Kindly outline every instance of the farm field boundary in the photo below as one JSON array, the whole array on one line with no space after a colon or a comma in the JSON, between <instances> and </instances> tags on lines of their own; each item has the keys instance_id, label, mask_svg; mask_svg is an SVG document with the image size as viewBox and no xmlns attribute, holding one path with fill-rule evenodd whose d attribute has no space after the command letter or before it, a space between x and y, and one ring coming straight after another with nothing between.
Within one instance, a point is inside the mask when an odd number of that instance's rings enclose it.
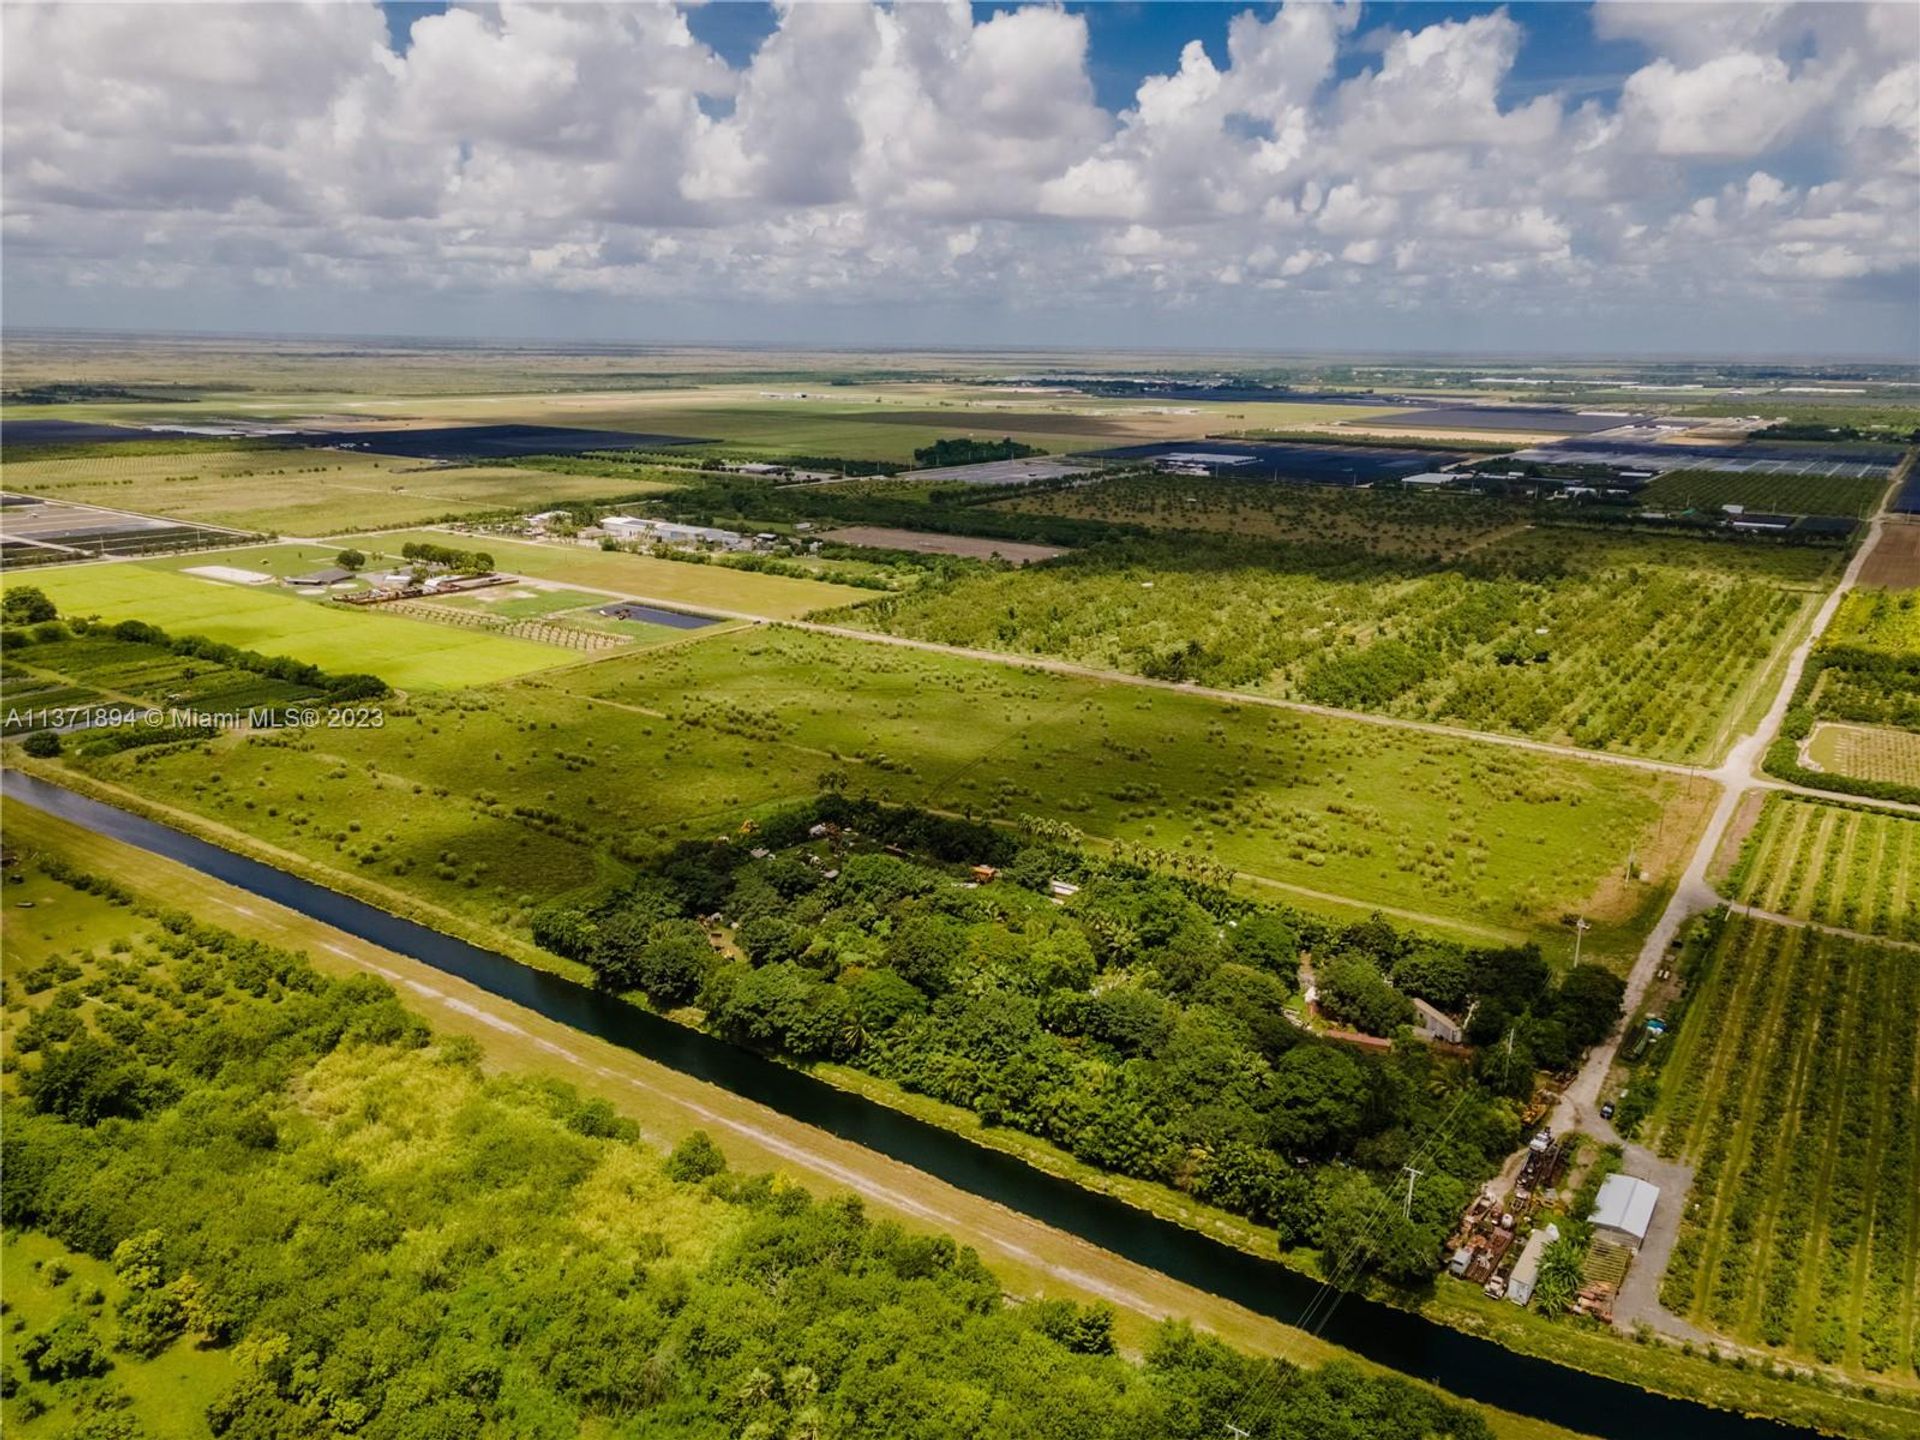
<instances>
[{"instance_id":1,"label":"farm field boundary","mask_svg":"<svg viewBox=\"0 0 1920 1440\"><path fill-rule=\"evenodd\" d=\"M1694 1163L1697 1177L1661 1293L1672 1312L1745 1342L1912 1389L1916 1354L1915 1271L1920 1268L1920 1050L1911 1043L1920 1019L1920 958L1907 952L1734 916L1704 959L1649 1128L1648 1140L1662 1155Z\"/></svg>"},{"instance_id":2,"label":"farm field boundary","mask_svg":"<svg viewBox=\"0 0 1920 1440\"><path fill-rule=\"evenodd\" d=\"M1775 794L1768 799L1729 876L1726 888L1739 904L1844 930L1920 942L1920 819Z\"/></svg>"}]
</instances>

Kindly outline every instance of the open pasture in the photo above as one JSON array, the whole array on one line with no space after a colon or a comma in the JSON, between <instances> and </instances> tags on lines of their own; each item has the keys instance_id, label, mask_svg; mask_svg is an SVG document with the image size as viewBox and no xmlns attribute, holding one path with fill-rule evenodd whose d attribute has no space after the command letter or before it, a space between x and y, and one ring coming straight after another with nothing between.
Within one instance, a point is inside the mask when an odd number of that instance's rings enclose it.
<instances>
[{"instance_id":1,"label":"open pasture","mask_svg":"<svg viewBox=\"0 0 1920 1440\"><path fill-rule=\"evenodd\" d=\"M1304 540L1298 544L1219 539L1202 545L1174 536L1097 545L1020 574L979 574L939 582L850 611L846 622L935 642L1054 656L1099 667L1597 748L1689 762L1716 754L1837 562L1832 552L1540 529L1493 539L1456 561L1379 554Z\"/></svg>"},{"instance_id":2,"label":"open pasture","mask_svg":"<svg viewBox=\"0 0 1920 1440\"><path fill-rule=\"evenodd\" d=\"M998 503L1002 508L1143 526L1330 545L1392 555L1451 557L1525 525L1512 505L1461 494L1427 494L1374 490L1335 493L1321 488L1237 482L1228 477L1196 478L1155 475L1126 475L1069 489L1018 496Z\"/></svg>"},{"instance_id":3,"label":"open pasture","mask_svg":"<svg viewBox=\"0 0 1920 1440\"><path fill-rule=\"evenodd\" d=\"M1769 795L1758 824L1746 839L1730 878L1730 889L1737 901L1766 911L1904 941L1920 942L1920 818L1837 806L1781 794Z\"/></svg>"},{"instance_id":4,"label":"open pasture","mask_svg":"<svg viewBox=\"0 0 1920 1440\"><path fill-rule=\"evenodd\" d=\"M1920 732L1887 726L1872 726L1822 721L1816 723L1805 745L1806 756L1823 771L1869 780L1920 788Z\"/></svg>"},{"instance_id":5,"label":"open pasture","mask_svg":"<svg viewBox=\"0 0 1920 1440\"><path fill-rule=\"evenodd\" d=\"M588 883L623 854L672 839L733 832L749 814L815 793L824 774L838 771L853 791L1011 820L1029 814L1065 819L1092 834L1222 863L1269 883L1269 895L1359 919L1376 906L1479 941L1540 936L1556 962L1572 947L1559 919L1579 908L1602 925L1586 941L1589 954L1630 950L1659 891L1619 880L1621 858L1636 845L1659 881L1702 796L1677 779L1370 726L787 631L742 630L451 697L419 696L378 731L216 742L136 759L91 760L88 767L166 803L184 805L323 863L360 862L439 903L480 911ZM433 858L449 846L462 857L488 857L493 875L477 893ZM366 844L393 831L365 862Z\"/></svg>"},{"instance_id":6,"label":"open pasture","mask_svg":"<svg viewBox=\"0 0 1920 1440\"><path fill-rule=\"evenodd\" d=\"M1695 1178L1660 1295L1668 1310L1736 1340L1912 1384L1920 1341L1920 1048L1920 955L1735 917L1689 979L1693 997L1665 1069L1648 1143L1695 1166Z\"/></svg>"},{"instance_id":7,"label":"open pasture","mask_svg":"<svg viewBox=\"0 0 1920 1440\"><path fill-rule=\"evenodd\" d=\"M445 466L419 460L322 449L211 449L199 452L43 460L7 465L7 485L29 494L96 505L123 506L172 518L280 534L313 535L417 523L442 517L668 488L660 479L623 473L616 483L598 476L557 474L506 467Z\"/></svg>"},{"instance_id":8,"label":"open pasture","mask_svg":"<svg viewBox=\"0 0 1920 1440\"><path fill-rule=\"evenodd\" d=\"M179 573L194 562L193 556L160 563L132 562L64 566L35 572L34 579L65 615L97 615L109 621L139 619L177 635L200 635L268 655L291 656L336 673L371 672L398 689L459 687L496 681L566 662L566 651L478 631L462 631L326 601L299 597L278 586L232 584ZM293 560L265 551L243 551L232 563L258 568ZM300 547L277 547L280 552L302 553Z\"/></svg>"},{"instance_id":9,"label":"open pasture","mask_svg":"<svg viewBox=\"0 0 1920 1440\"><path fill-rule=\"evenodd\" d=\"M372 533L354 541L363 548L396 553L409 541L487 550L500 569L508 573L720 613L789 620L827 607L860 604L876 592L814 580L746 571L719 565L691 563L561 541L532 541L492 535L462 536L440 530Z\"/></svg>"},{"instance_id":10,"label":"open pasture","mask_svg":"<svg viewBox=\"0 0 1920 1440\"><path fill-rule=\"evenodd\" d=\"M1733 504L1758 512L1866 517L1872 513L1888 485L1884 477L1849 473L1801 473L1752 470L1738 472L1709 469L1678 469L1659 476L1637 498L1647 508L1666 511L1711 510Z\"/></svg>"}]
</instances>

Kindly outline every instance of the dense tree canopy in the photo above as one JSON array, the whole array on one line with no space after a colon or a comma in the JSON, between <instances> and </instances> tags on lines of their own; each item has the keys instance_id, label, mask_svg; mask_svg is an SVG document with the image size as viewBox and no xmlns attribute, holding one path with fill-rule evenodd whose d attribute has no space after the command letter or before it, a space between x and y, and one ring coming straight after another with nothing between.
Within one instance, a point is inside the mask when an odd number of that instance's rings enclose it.
<instances>
[{"instance_id":1,"label":"dense tree canopy","mask_svg":"<svg viewBox=\"0 0 1920 1440\"><path fill-rule=\"evenodd\" d=\"M1383 1195L1417 1151L1435 1189L1463 1198L1514 1145L1534 1059L1560 1066L1618 1017L1619 981L1588 966L1557 988L1536 948L1471 951L1437 942L1414 942L1379 917L1344 926L1244 902L1187 878L1090 855L1065 843L830 794L814 805L763 821L753 844L686 844L626 892L588 911L552 907L537 920L545 944L591 963L603 984L668 1006L696 1002L717 1034L802 1061L835 1059L1042 1138L1101 1168L1152 1179L1277 1225L1285 1242L1341 1249L1352 1237L1336 1220L1356 1209L1349 1177ZM1518 1064L1496 1075L1406 1039L1380 1054L1315 1039L1293 994L1304 953L1311 955L1323 1010L1339 1022L1387 1037L1405 1033L1415 994L1523 1033ZM1430 1272L1453 1214L1413 1221L1401 1248L1368 1247L1362 1259L1406 1278ZM736 958L673 914L730 923ZM998 881L973 884L973 864L998 867ZM1051 894L1056 878L1078 886L1070 898Z\"/></svg>"},{"instance_id":2,"label":"dense tree canopy","mask_svg":"<svg viewBox=\"0 0 1920 1440\"><path fill-rule=\"evenodd\" d=\"M786 1180L733 1174L708 1136L690 1135L662 1161L609 1106L547 1079L484 1076L472 1042L434 1039L382 982L320 977L301 958L170 915L128 911L112 950L55 955L5 982L17 1062L7 1088L0 1200L9 1230L35 1229L112 1266L112 1297L82 1297L11 1344L4 1381L9 1405L86 1407L88 1436L140 1437L140 1391L120 1377L162 1351L227 1350L204 1419L215 1435L251 1440L351 1434L381 1440L482 1435L668 1437L719 1440L883 1436L905 1440L1211 1440L1235 1424L1251 1435L1484 1440L1485 1423L1426 1390L1336 1364L1311 1372L1241 1355L1178 1324L1161 1327L1142 1362L1114 1355L1112 1310L1060 1300L1017 1306L971 1250L870 1217L855 1198L818 1201ZM783 1027L809 972L786 962L737 974L746 1011ZM98 914L127 899L115 884L65 873ZM643 943L677 946L685 930Z\"/></svg>"}]
</instances>

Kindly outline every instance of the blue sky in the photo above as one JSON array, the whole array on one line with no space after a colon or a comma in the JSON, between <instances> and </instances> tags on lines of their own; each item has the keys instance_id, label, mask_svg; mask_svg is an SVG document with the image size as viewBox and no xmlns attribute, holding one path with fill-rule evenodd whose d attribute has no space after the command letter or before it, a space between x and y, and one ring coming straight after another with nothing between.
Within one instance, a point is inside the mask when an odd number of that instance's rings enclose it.
<instances>
[{"instance_id":1,"label":"blue sky","mask_svg":"<svg viewBox=\"0 0 1920 1440\"><path fill-rule=\"evenodd\" d=\"M1196 3L675 5L351 3L316 6L0 6L5 35L4 299L11 322L865 344L1157 344L1185 348L1918 355L1920 336L1920 8L1911 4L1637 5L1393 3L1343 6Z\"/></svg>"}]
</instances>

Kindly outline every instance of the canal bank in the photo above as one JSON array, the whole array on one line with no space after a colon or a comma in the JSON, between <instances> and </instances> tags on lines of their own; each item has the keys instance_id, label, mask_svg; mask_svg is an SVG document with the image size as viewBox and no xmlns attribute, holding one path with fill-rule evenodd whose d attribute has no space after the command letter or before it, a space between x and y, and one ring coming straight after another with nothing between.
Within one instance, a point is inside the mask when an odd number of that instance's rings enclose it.
<instances>
[{"instance_id":1,"label":"canal bank","mask_svg":"<svg viewBox=\"0 0 1920 1440\"><path fill-rule=\"evenodd\" d=\"M1016 1159L580 985L382 911L327 888L68 790L13 772L8 775L9 797L166 858L443 972L573 1030L594 1036L1012 1209L1110 1252L1286 1324L1317 1314L1316 1330L1327 1340L1388 1368L1438 1384L1457 1395L1591 1434L1666 1440L1807 1434L1776 1422L1754 1421L1514 1352L1406 1311L1352 1295L1329 1307L1326 1290L1311 1278L1041 1172Z\"/></svg>"}]
</instances>

